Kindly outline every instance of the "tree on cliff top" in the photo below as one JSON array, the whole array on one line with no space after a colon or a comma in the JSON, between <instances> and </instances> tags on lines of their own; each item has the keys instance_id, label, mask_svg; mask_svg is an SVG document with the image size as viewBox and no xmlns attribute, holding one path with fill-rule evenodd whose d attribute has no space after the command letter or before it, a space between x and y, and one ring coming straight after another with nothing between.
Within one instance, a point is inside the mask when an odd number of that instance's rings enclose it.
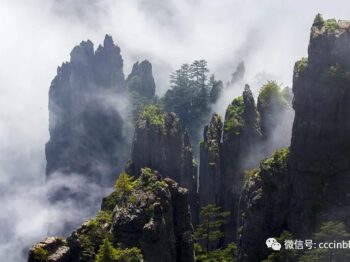
<instances>
[{"instance_id":1,"label":"tree on cliff top","mask_svg":"<svg viewBox=\"0 0 350 262\"><path fill-rule=\"evenodd\" d=\"M216 81L213 75L208 78L209 70L207 67L207 62L204 60L197 60L190 64L183 64L180 69L177 70L170 75L170 81L171 89L168 90L162 99L166 111L170 112L174 112L178 115L183 126L190 129L192 137L197 135L197 132L201 125L206 121L210 111L211 104L216 102L220 94L222 84L221 81Z\"/></svg>"},{"instance_id":2,"label":"tree on cliff top","mask_svg":"<svg viewBox=\"0 0 350 262\"><path fill-rule=\"evenodd\" d=\"M122 201L126 201L126 197L128 196L131 191L133 187L133 180L134 178L125 173L121 173L118 178L115 185L115 191L119 197Z\"/></svg>"}]
</instances>

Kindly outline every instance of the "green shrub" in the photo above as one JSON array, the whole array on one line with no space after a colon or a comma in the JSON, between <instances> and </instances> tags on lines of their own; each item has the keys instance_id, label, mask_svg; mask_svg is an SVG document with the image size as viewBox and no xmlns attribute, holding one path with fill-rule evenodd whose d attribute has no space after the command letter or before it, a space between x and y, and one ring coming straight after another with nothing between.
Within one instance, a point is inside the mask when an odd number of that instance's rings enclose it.
<instances>
[{"instance_id":1,"label":"green shrub","mask_svg":"<svg viewBox=\"0 0 350 262\"><path fill-rule=\"evenodd\" d=\"M120 249L116 249L115 252L115 256L116 262L138 262L143 261L143 260L140 248L133 247L132 248Z\"/></svg>"},{"instance_id":2,"label":"green shrub","mask_svg":"<svg viewBox=\"0 0 350 262\"><path fill-rule=\"evenodd\" d=\"M98 213L98 214L95 219L96 222L100 225L106 224L106 223L110 224L112 221L112 216L111 212L100 210Z\"/></svg>"},{"instance_id":3,"label":"green shrub","mask_svg":"<svg viewBox=\"0 0 350 262\"><path fill-rule=\"evenodd\" d=\"M316 243L327 242L334 242L332 241L340 242L349 239L350 235L345 224L343 222L335 221L329 221L322 224L318 232L316 232L312 238ZM299 261L302 262L307 262L330 261L336 261L343 262L350 261L350 253L349 249L326 249L314 248L310 250L307 250L301 257Z\"/></svg>"},{"instance_id":4,"label":"green shrub","mask_svg":"<svg viewBox=\"0 0 350 262\"><path fill-rule=\"evenodd\" d=\"M279 104L284 105L285 101L282 94L281 87L276 81L269 81L264 85L262 86L259 92L258 101L258 103L257 101L259 113L263 110L273 102L273 104Z\"/></svg>"},{"instance_id":5,"label":"green shrub","mask_svg":"<svg viewBox=\"0 0 350 262\"><path fill-rule=\"evenodd\" d=\"M33 251L33 257L38 260L41 261L47 261L49 255L47 249L46 251L43 247L39 246L36 246Z\"/></svg>"},{"instance_id":6,"label":"green shrub","mask_svg":"<svg viewBox=\"0 0 350 262\"><path fill-rule=\"evenodd\" d=\"M103 211L107 211L112 212L114 208L118 203L123 201L125 202L127 197L129 196L134 186L134 178L125 173L121 173L118 178L115 185L114 191L109 195L107 197L103 198L101 208Z\"/></svg>"},{"instance_id":7,"label":"green shrub","mask_svg":"<svg viewBox=\"0 0 350 262\"><path fill-rule=\"evenodd\" d=\"M290 232L286 231L284 231L280 236L276 238L277 242L279 242L282 246L280 252L271 252L267 259L266 259L261 262L277 262L284 261L293 262L297 262L298 254L297 255L297 250L293 249L286 249L283 247L286 240L291 240L295 239L291 234Z\"/></svg>"},{"instance_id":8,"label":"green shrub","mask_svg":"<svg viewBox=\"0 0 350 262\"><path fill-rule=\"evenodd\" d=\"M227 109L226 113L225 120L224 128L225 132L230 132L238 136L241 132L241 130L244 126L244 118L243 118L245 110L243 98L242 96L239 97L234 99Z\"/></svg>"},{"instance_id":9,"label":"green shrub","mask_svg":"<svg viewBox=\"0 0 350 262\"><path fill-rule=\"evenodd\" d=\"M256 169L246 170L244 171L244 175L245 181L248 181L255 178L259 176L260 172L260 169L258 168L254 168Z\"/></svg>"},{"instance_id":10,"label":"green shrub","mask_svg":"<svg viewBox=\"0 0 350 262\"><path fill-rule=\"evenodd\" d=\"M153 105L150 105L146 106L141 110L139 118L140 119L144 121L148 121L151 125L157 126L163 128L165 128L165 113L159 106Z\"/></svg>"},{"instance_id":11,"label":"green shrub","mask_svg":"<svg viewBox=\"0 0 350 262\"><path fill-rule=\"evenodd\" d=\"M106 211L108 211L112 212L116 205L119 201L120 200L120 196L118 192L114 191L112 193L107 196L103 198L101 208L101 210Z\"/></svg>"},{"instance_id":12,"label":"green shrub","mask_svg":"<svg viewBox=\"0 0 350 262\"><path fill-rule=\"evenodd\" d=\"M300 58L302 59L296 62L296 70L295 74L297 78L300 76L301 72L303 72L308 65L308 59L306 57L302 57L304 58Z\"/></svg>"},{"instance_id":13,"label":"green shrub","mask_svg":"<svg viewBox=\"0 0 350 262\"><path fill-rule=\"evenodd\" d=\"M195 244L195 255L196 253L195 261L198 262L236 262L237 250L236 244L232 242L226 248L220 249L216 249L205 254L198 244L197 247Z\"/></svg>"},{"instance_id":14,"label":"green shrub","mask_svg":"<svg viewBox=\"0 0 350 262\"><path fill-rule=\"evenodd\" d=\"M324 25L327 31L331 33L332 33L337 29L339 29L339 25L337 21L334 19L329 19L325 21Z\"/></svg>"},{"instance_id":15,"label":"green shrub","mask_svg":"<svg viewBox=\"0 0 350 262\"><path fill-rule=\"evenodd\" d=\"M271 168L282 168L286 167L287 161L287 159L289 155L289 147L287 147L279 150L273 153L271 157L263 161L263 163L266 167Z\"/></svg>"}]
</instances>

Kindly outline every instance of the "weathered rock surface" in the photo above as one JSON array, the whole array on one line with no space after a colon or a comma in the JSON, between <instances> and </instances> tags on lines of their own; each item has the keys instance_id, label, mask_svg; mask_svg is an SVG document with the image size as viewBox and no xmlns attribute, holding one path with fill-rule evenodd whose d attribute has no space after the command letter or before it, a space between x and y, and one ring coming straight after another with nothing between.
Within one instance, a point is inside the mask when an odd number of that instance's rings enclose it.
<instances>
[{"instance_id":1,"label":"weathered rock surface","mask_svg":"<svg viewBox=\"0 0 350 262\"><path fill-rule=\"evenodd\" d=\"M37 244L30 249L29 254L28 262L40 262L44 261L53 262L69 262L70 253L70 249L67 245L66 241L60 238L52 237L48 237L43 241Z\"/></svg>"},{"instance_id":2,"label":"weathered rock surface","mask_svg":"<svg viewBox=\"0 0 350 262\"><path fill-rule=\"evenodd\" d=\"M245 169L255 167L258 161L257 158L249 158L253 151L257 152L261 149L262 137L260 127L259 114L255 105L253 96L248 85L246 85L242 96L234 99L227 109L224 125L218 115L214 115L209 125L204 128L204 138L200 148L200 165L199 184L200 206L202 207L208 204L215 204L222 207L226 211L230 211L231 215L229 222L225 227L225 242L230 242L236 238L238 220L239 200L243 186L243 175Z\"/></svg>"},{"instance_id":3,"label":"weathered rock surface","mask_svg":"<svg viewBox=\"0 0 350 262\"><path fill-rule=\"evenodd\" d=\"M49 125L50 139L46 145L46 156L47 162L46 171L47 181L50 185L49 199L51 203L72 201L77 206L95 206L97 210L100 199L93 199L88 193L70 185L54 186L72 175L80 177L82 181L95 184L101 187L110 187L115 180L116 172L122 169L126 159L125 154L127 145L129 140L123 135L124 122L120 113L118 102L125 89L125 84L123 70L123 62L120 52L120 48L114 44L112 38L107 35L104 40L104 44L95 51L91 41L84 41L72 50L70 61L62 64L51 84L49 94ZM64 234L74 227L68 223L61 232L54 233Z\"/></svg>"},{"instance_id":4,"label":"weathered rock surface","mask_svg":"<svg viewBox=\"0 0 350 262\"><path fill-rule=\"evenodd\" d=\"M145 167L149 167L160 172L161 174L177 181L180 185L190 190L190 201L193 212L193 219L195 219L198 206L197 183L197 166L194 160L188 134L187 132L183 132L179 119L174 113L168 113L156 106L151 105L145 108L140 114L136 124L133 143L131 160L126 171L135 176L139 176L139 170Z\"/></svg>"},{"instance_id":5,"label":"weathered rock surface","mask_svg":"<svg viewBox=\"0 0 350 262\"><path fill-rule=\"evenodd\" d=\"M289 196L291 192L291 184L288 174L287 163L290 149L286 148L276 152L269 158L261 161L260 168L251 170L245 174L245 185L241 196L240 203L239 232L239 244L240 248L239 257L239 261L261 261L266 258L269 252L265 244L267 238L272 237L277 237L286 227L286 217L288 210L289 200Z\"/></svg>"},{"instance_id":6,"label":"weathered rock surface","mask_svg":"<svg viewBox=\"0 0 350 262\"><path fill-rule=\"evenodd\" d=\"M128 76L126 80L126 84L130 101L130 110L132 113L133 121L136 122L139 114L143 107L156 102L155 89L156 88L155 83L153 76L152 70L152 66L150 62L144 59L141 63L137 62L133 65L132 72Z\"/></svg>"},{"instance_id":7,"label":"weathered rock surface","mask_svg":"<svg viewBox=\"0 0 350 262\"><path fill-rule=\"evenodd\" d=\"M322 221L331 220L342 220L346 225L350 225L350 198L349 193L350 185L349 181L350 171L350 63L350 21L344 21L326 20L323 24L313 25L311 32L310 42L308 50L308 59L297 62L294 69L293 90L295 96L293 104L295 111L290 159L289 164L293 187L288 224L292 232L299 236L308 236Z\"/></svg>"},{"instance_id":8,"label":"weathered rock surface","mask_svg":"<svg viewBox=\"0 0 350 262\"><path fill-rule=\"evenodd\" d=\"M250 261L260 261L267 256L264 239L281 234L283 230L289 231L297 238L308 239L321 223L331 220L344 222L346 226L350 224L350 204L348 175L350 175L350 119L350 58L350 22L330 20L325 21L319 20L312 25L308 55L308 59L304 58L295 64L293 83L295 117L292 134L292 138L289 155L282 161L267 161L277 163L276 168L266 168L263 161L260 169L254 177L247 182L242 198L242 234L240 240L240 261L244 261L245 257Z\"/></svg>"},{"instance_id":9,"label":"weathered rock surface","mask_svg":"<svg viewBox=\"0 0 350 262\"><path fill-rule=\"evenodd\" d=\"M129 204L119 209L118 206L114 209L114 215L112 225L112 232L116 241L122 243L125 247L140 246L143 254L146 261L162 262L171 261L194 261L192 234L193 228L191 224L191 215L189 205L189 199L188 190L180 187L174 180L167 178L160 182L160 175L147 169L143 169L139 179L141 186L137 195L136 205ZM153 214L149 212L153 205Z\"/></svg>"},{"instance_id":10,"label":"weathered rock surface","mask_svg":"<svg viewBox=\"0 0 350 262\"><path fill-rule=\"evenodd\" d=\"M222 154L222 145L221 141L223 125L220 115L214 114L209 125L205 126L204 131L204 140L200 144L200 160L199 193L199 202L201 207L205 206L209 204L214 204L218 206L221 204L222 183L224 182L222 176L221 164Z\"/></svg>"},{"instance_id":11,"label":"weathered rock surface","mask_svg":"<svg viewBox=\"0 0 350 262\"><path fill-rule=\"evenodd\" d=\"M150 98L154 97L155 93L155 87L156 89L155 83L152 72L152 66L150 62L146 60L145 60L141 62L142 63L136 62L133 66L132 71L128 76L126 80L127 86L129 91L132 92L136 92L143 96L143 97Z\"/></svg>"},{"instance_id":12,"label":"weathered rock surface","mask_svg":"<svg viewBox=\"0 0 350 262\"><path fill-rule=\"evenodd\" d=\"M225 227L225 242L227 243L236 239L238 231L238 223L240 210L239 203L244 184L244 172L259 165L260 160L265 158L278 148L289 145L289 141L293 115L290 115L291 107L287 100L291 99L292 96L287 88L282 91L278 84L272 81L266 84L261 88L256 106L252 93L248 85L246 85L242 96L234 99L227 109L224 125L218 116L214 115L209 125L205 127L204 134L204 138L200 148L200 163L199 184L200 206L204 206L208 204L214 204L222 207L226 211L231 211L231 216L229 223Z\"/></svg>"},{"instance_id":13,"label":"weathered rock surface","mask_svg":"<svg viewBox=\"0 0 350 262\"><path fill-rule=\"evenodd\" d=\"M119 47L115 46L110 36L106 36L103 46L99 46L95 53L92 44L89 40L81 43L72 50L70 62L63 64L57 71L57 75L52 82L49 93L49 123L50 139L46 146L47 170L47 175L49 179L55 172L68 173L78 173L90 178L94 181L109 183L115 179L111 174L115 169L122 137L123 120L116 109L117 105L113 105L108 99L124 91L123 61L121 57Z\"/></svg>"},{"instance_id":14,"label":"weathered rock surface","mask_svg":"<svg viewBox=\"0 0 350 262\"><path fill-rule=\"evenodd\" d=\"M222 165L223 175L221 201L221 205L226 211L230 211L233 217L225 227L226 241L230 242L236 238L238 213L238 205L243 186L243 176L244 170L256 166L257 159L249 157L254 149L256 152L262 139L259 123L259 114L256 108L253 96L248 85L246 85L242 96L233 100L233 101L226 111L223 134L223 144Z\"/></svg>"},{"instance_id":15,"label":"weathered rock surface","mask_svg":"<svg viewBox=\"0 0 350 262\"><path fill-rule=\"evenodd\" d=\"M49 251L49 257L59 257L59 259L50 261L68 262L89 261L94 261L100 246L104 239L113 239L113 246L124 249L134 247L140 248L145 261L152 262L194 262L194 255L192 235L193 230L190 211L188 190L180 187L175 181L169 178L163 179L156 171L146 168L141 171L139 178L133 182L132 189L127 195L122 196L114 192L103 200L113 204L108 209L104 207L96 218L85 223L67 238L67 242L62 240L57 245L47 240L34 246L29 253L29 262L44 262L47 256L36 260L34 251L38 245Z\"/></svg>"}]
</instances>

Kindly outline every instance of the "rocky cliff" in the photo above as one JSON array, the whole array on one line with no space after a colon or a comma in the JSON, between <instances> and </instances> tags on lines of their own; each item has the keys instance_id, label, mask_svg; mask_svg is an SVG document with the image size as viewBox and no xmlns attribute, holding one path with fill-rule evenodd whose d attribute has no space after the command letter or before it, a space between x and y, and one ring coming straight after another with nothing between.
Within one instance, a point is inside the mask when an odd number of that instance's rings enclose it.
<instances>
[{"instance_id":1,"label":"rocky cliff","mask_svg":"<svg viewBox=\"0 0 350 262\"><path fill-rule=\"evenodd\" d=\"M279 235L284 230L288 230L297 238L309 238L315 230L323 222L331 220L342 221L348 226L350 215L349 209L350 201L348 194L350 186L347 178L350 174L350 138L349 134L350 70L349 49L350 37L350 22L330 20L324 21L321 16L317 16L311 30L308 58L303 58L295 64L293 83L295 118L293 126L291 145L289 151L284 151L274 154L272 158L262 162L260 169L253 173L247 181L241 201L242 207L241 220L242 232L240 240L240 260L243 261L245 256L250 261L259 261L267 255L265 243L266 238Z\"/></svg>"},{"instance_id":2,"label":"rocky cliff","mask_svg":"<svg viewBox=\"0 0 350 262\"><path fill-rule=\"evenodd\" d=\"M103 200L102 207L97 217L85 223L71 234L66 240L57 238L49 238L32 247L29 253L28 262L41 262L45 261L62 262L95 261L97 254L101 255L102 249L101 247L105 241L110 241L115 254L127 254L129 260L117 260L121 261L142 261L137 254L137 249L141 250L144 261L155 262L174 262L178 261L189 262L194 261L191 219L188 190L180 187L175 181L169 178L163 179L160 174L148 168L141 169L139 178L133 181L123 173L118 180L115 191Z\"/></svg>"},{"instance_id":3,"label":"rocky cliff","mask_svg":"<svg viewBox=\"0 0 350 262\"><path fill-rule=\"evenodd\" d=\"M289 148L285 148L274 153L271 157L261 161L260 168L253 169L245 173L244 181L244 189L242 193L240 201L239 228L239 245L240 249L239 256L239 261L262 261L270 253L265 244L267 238L272 237L278 237L286 228L286 216L288 212L288 208L291 191L291 183L288 175L287 162L289 154Z\"/></svg>"},{"instance_id":4,"label":"rocky cliff","mask_svg":"<svg viewBox=\"0 0 350 262\"><path fill-rule=\"evenodd\" d=\"M155 83L152 72L152 66L150 62L146 60L145 60L141 62L142 63L137 62L133 65L131 73L128 76L126 80L127 86L130 92L136 92L143 96L147 98L151 98L154 97L155 93L155 87L156 89Z\"/></svg>"},{"instance_id":5,"label":"rocky cliff","mask_svg":"<svg viewBox=\"0 0 350 262\"><path fill-rule=\"evenodd\" d=\"M291 231L297 235L307 235L324 220L343 220L348 226L350 222L350 198L348 194L350 186L347 179L350 175L350 109L349 105L350 99L350 21L336 21L331 19L326 21L315 21L312 27L308 52L308 58L297 62L294 69L293 90L295 97L293 105L295 111L295 115L289 163L293 189L290 214L288 220Z\"/></svg>"},{"instance_id":6,"label":"rocky cliff","mask_svg":"<svg viewBox=\"0 0 350 262\"><path fill-rule=\"evenodd\" d=\"M139 114L143 107L147 105L156 103L155 88L156 90L155 82L153 76L152 70L152 66L150 62L144 59L141 63L137 62L133 65L132 72L128 76L126 80L126 84L130 100L130 110L132 114L133 121L136 122Z\"/></svg>"},{"instance_id":7,"label":"rocky cliff","mask_svg":"<svg viewBox=\"0 0 350 262\"><path fill-rule=\"evenodd\" d=\"M258 151L262 138L259 122L259 114L256 107L253 96L248 85L246 85L242 96L235 99L233 101L226 111L223 132L223 137L222 141L223 145L222 163L223 177L221 193L221 205L225 210L230 211L233 217L230 222L226 227L226 238L229 243L236 238L237 227L238 207L239 200L243 185L243 174L245 169L250 168L256 165L256 159L250 157L253 151Z\"/></svg>"},{"instance_id":8,"label":"rocky cliff","mask_svg":"<svg viewBox=\"0 0 350 262\"><path fill-rule=\"evenodd\" d=\"M246 85L242 96L234 99L227 109L224 124L221 122L221 118L217 115L214 115L209 125L204 128L204 139L200 147L200 154L201 158L200 167L199 185L200 205L215 204L223 207L225 211L230 211L232 216L229 223L225 228L227 242L235 239L235 233L237 230L238 204L243 185L243 170L254 163L248 162L248 157L254 148L258 148L262 138L259 123L259 114L257 111L253 97L248 85Z\"/></svg>"},{"instance_id":9,"label":"rocky cliff","mask_svg":"<svg viewBox=\"0 0 350 262\"><path fill-rule=\"evenodd\" d=\"M205 206L209 204L214 204L218 206L221 204L222 182L221 160L222 156L222 145L221 141L223 125L220 115L214 114L209 125L205 126L203 135L204 139L200 144L200 160L199 183L200 187L199 194L199 202L201 207Z\"/></svg>"},{"instance_id":10,"label":"rocky cliff","mask_svg":"<svg viewBox=\"0 0 350 262\"><path fill-rule=\"evenodd\" d=\"M225 234L226 242L230 242L235 239L238 232L239 202L244 184L244 176L245 170L248 170L258 165L260 160L268 156L275 150L284 146L289 145L289 137L288 130L291 129L290 101L291 96L288 88L282 90L277 83L270 81L263 86L259 92L258 101L256 107L252 93L248 85L246 85L242 96L234 99L227 109L224 124L218 115L214 115L209 125L204 128L204 139L200 146L200 165L199 184L200 206L204 206L208 204L215 204L223 207L225 211L230 211L232 216L229 223L225 226Z\"/></svg>"},{"instance_id":11,"label":"rocky cliff","mask_svg":"<svg viewBox=\"0 0 350 262\"><path fill-rule=\"evenodd\" d=\"M121 113L120 100L125 90L125 84L123 70L123 62L120 52L120 48L114 44L112 38L106 34L103 45L99 46L95 52L92 41L84 41L72 50L70 61L62 64L51 84L49 92L49 127L50 139L46 145L46 157L47 161L46 174L48 184L52 185L61 184L58 186L50 186L49 199L54 204L61 202L72 201L78 206L97 205L100 200L91 198L86 191L80 189L76 186L62 184L66 177L76 176L89 183L93 183L102 187L109 187L114 182L117 171L121 170L126 157L125 153L128 142L123 133L124 123Z\"/></svg>"},{"instance_id":12,"label":"rocky cliff","mask_svg":"<svg viewBox=\"0 0 350 262\"><path fill-rule=\"evenodd\" d=\"M142 110L136 123L132 149L131 160L128 164L127 168L127 172L135 176L139 176L139 170L145 167L149 167L158 171L163 175L175 180L182 186L190 190L190 203L194 213L192 218L195 219L198 202L197 189L197 166L193 157L188 133L183 131L178 117L173 113L169 113L154 105L149 105Z\"/></svg>"}]
</instances>

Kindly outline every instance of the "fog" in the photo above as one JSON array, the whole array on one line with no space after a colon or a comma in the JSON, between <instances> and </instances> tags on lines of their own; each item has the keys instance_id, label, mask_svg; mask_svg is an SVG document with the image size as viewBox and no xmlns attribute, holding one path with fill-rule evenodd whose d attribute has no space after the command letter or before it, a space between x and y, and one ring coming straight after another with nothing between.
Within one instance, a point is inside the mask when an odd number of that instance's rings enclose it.
<instances>
[{"instance_id":1,"label":"fog","mask_svg":"<svg viewBox=\"0 0 350 262\"><path fill-rule=\"evenodd\" d=\"M321 12L325 18L350 19L350 3L346 1L301 1L289 0L243 1L223 0L219 1L203 0L171 0L167 1L145 0L119 0L115 1L99 0L30 0L26 1L14 0L0 0L0 36L0 201L1 205L0 224L0 261L16 262L25 260L21 251L46 236L49 211L46 199L45 177L45 163L44 146L48 139L48 89L59 65L68 60L71 49L83 40L90 39L96 46L102 42L105 34L110 33L121 48L125 64L124 73L128 74L133 63L138 60L148 59L153 65L153 70L159 95L163 94L168 87L168 75L183 63L189 63L196 59L206 59L211 70L220 80L228 81L239 62L244 59L246 71L244 82L250 84L255 95L263 80L273 78L284 86L291 86L293 65L301 56L306 56L310 26L316 13ZM222 113L231 99L243 92L243 86L235 86L224 94L225 99L216 110ZM61 206L49 212L55 214L54 218L59 224L59 217L68 215L75 219L74 207L62 211ZM92 184L91 192L99 191Z\"/></svg>"}]
</instances>

